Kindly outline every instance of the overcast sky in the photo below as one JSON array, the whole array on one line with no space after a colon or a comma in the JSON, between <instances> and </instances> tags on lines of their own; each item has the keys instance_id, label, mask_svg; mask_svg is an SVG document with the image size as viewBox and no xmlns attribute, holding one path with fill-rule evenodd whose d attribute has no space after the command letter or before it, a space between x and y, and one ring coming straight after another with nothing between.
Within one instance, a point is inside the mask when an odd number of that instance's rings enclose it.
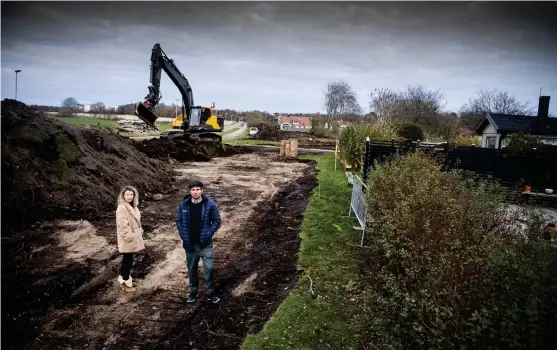
<instances>
[{"instance_id":1,"label":"overcast sky","mask_svg":"<svg viewBox=\"0 0 557 350\"><path fill-rule=\"evenodd\" d=\"M328 80L344 80L353 86L365 111L369 110L369 93L377 88L402 88L418 84L445 92L446 110L455 111L480 88L501 88L537 107L539 92L552 96L550 113L557 114L557 21L549 15L557 13L555 2L533 3L502 2L484 3L445 2L241 2L172 2L151 4L146 2L2 2L1 20L2 98L15 98L15 69L22 69L18 76L18 99L28 104L59 105L64 98L72 96L82 103L101 101L109 106L142 101L148 91L150 55L153 44L158 43L190 81L197 106L215 102L217 107L244 110L258 109L273 112L324 112L322 91ZM182 96L163 71L161 88L164 102L171 104Z\"/></svg>"}]
</instances>

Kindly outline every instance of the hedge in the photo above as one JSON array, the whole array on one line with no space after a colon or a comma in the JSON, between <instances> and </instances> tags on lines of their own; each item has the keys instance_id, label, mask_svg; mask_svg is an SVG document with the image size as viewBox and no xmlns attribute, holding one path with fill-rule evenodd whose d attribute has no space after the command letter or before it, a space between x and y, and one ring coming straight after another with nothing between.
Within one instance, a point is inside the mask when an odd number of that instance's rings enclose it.
<instances>
[{"instance_id":1,"label":"hedge","mask_svg":"<svg viewBox=\"0 0 557 350\"><path fill-rule=\"evenodd\" d=\"M554 348L557 341L557 248L540 239L540 217L525 212L512 214L503 203L503 193L497 184L481 181L463 173L441 172L438 165L419 152L403 157L396 157L391 163L377 164L369 175L367 196L368 210L367 248L362 250L362 280L365 286L366 324L361 347L365 349L421 349L430 348L445 349L484 348L511 349L541 349ZM524 228L515 223L518 214L528 217Z\"/></svg>"},{"instance_id":2,"label":"hedge","mask_svg":"<svg viewBox=\"0 0 557 350\"><path fill-rule=\"evenodd\" d=\"M397 137L394 127L389 125L371 124L360 124L347 127L342 132L339 141L339 151L341 160L347 162L351 165L356 165L360 167L363 161L363 157L365 150L365 144L366 136L373 140L389 140Z\"/></svg>"}]
</instances>

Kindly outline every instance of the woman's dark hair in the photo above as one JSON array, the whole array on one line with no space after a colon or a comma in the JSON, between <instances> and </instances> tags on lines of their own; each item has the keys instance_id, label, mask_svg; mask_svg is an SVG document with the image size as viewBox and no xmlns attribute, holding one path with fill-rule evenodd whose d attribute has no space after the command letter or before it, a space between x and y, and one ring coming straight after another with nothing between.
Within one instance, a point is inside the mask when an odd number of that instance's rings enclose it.
<instances>
[{"instance_id":1,"label":"woman's dark hair","mask_svg":"<svg viewBox=\"0 0 557 350\"><path fill-rule=\"evenodd\" d=\"M133 194L135 200L135 191L132 187L128 186L126 186L122 189L121 193L122 199L126 200L125 199L125 194L127 191L131 191ZM135 207L135 202L133 199L129 204L133 207Z\"/></svg>"}]
</instances>

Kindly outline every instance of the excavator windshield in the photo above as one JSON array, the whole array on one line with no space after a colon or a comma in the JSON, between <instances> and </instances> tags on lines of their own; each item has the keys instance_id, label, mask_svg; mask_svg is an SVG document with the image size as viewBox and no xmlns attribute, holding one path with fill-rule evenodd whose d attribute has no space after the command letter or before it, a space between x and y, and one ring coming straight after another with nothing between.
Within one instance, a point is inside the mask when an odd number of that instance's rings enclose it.
<instances>
[{"instance_id":1,"label":"excavator windshield","mask_svg":"<svg viewBox=\"0 0 557 350\"><path fill-rule=\"evenodd\" d=\"M200 120L201 114L200 116L201 110L198 108L192 108L191 110L190 121L189 125L192 126L199 126L200 124Z\"/></svg>"}]
</instances>

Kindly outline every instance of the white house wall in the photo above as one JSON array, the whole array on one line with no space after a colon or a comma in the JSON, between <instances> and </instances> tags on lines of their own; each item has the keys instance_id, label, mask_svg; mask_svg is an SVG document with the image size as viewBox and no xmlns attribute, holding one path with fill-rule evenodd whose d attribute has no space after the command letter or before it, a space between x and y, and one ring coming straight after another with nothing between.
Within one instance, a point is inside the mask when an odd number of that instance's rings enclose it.
<instances>
[{"instance_id":1,"label":"white house wall","mask_svg":"<svg viewBox=\"0 0 557 350\"><path fill-rule=\"evenodd\" d=\"M484 148L486 147L486 138L489 136L496 136L496 148L499 144L499 141L501 136L502 135L497 133L495 127L490 123L489 123L484 130L482 134L481 147Z\"/></svg>"},{"instance_id":2,"label":"white house wall","mask_svg":"<svg viewBox=\"0 0 557 350\"><path fill-rule=\"evenodd\" d=\"M540 142L545 144L557 146L557 137L542 137L544 136L540 137Z\"/></svg>"}]
</instances>

